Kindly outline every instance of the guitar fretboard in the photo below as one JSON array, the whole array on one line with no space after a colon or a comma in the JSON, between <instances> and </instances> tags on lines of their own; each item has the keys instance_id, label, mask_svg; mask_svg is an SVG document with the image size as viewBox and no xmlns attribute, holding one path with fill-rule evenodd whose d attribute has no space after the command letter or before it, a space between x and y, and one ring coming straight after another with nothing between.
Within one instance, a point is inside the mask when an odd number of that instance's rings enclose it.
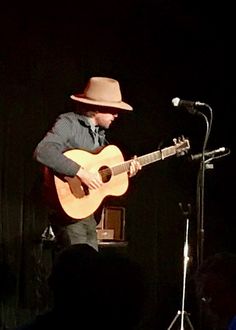
<instances>
[{"instance_id":1,"label":"guitar fretboard","mask_svg":"<svg viewBox=\"0 0 236 330\"><path fill-rule=\"evenodd\" d=\"M166 148L138 157L137 158L141 166L144 166L160 160L162 160L166 158L176 154L176 148L175 146L171 146L171 147ZM116 165L111 168L112 172L113 175L117 175L129 171L130 164L132 160L129 160L121 164Z\"/></svg>"}]
</instances>

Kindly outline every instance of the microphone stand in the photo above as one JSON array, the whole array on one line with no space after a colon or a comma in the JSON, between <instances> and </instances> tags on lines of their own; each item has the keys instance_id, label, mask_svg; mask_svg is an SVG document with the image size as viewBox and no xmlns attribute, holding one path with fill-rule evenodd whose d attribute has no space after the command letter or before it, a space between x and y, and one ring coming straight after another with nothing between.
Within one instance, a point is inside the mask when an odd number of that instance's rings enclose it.
<instances>
[{"instance_id":1,"label":"microphone stand","mask_svg":"<svg viewBox=\"0 0 236 330\"><path fill-rule=\"evenodd\" d=\"M183 210L182 203L179 203L179 205L185 218L186 218L186 223L185 240L183 252L183 273L182 294L182 299L181 310L182 311L178 310L176 315L167 329L167 330L171 330L178 319L181 315L180 330L184 330L185 328L186 323L188 323L188 328L192 330L194 330L193 326L190 320L189 315L190 314L185 311L185 307L186 287L186 281L189 256L188 251L189 253L189 245L188 241L189 233L189 216L191 212L191 206L192 205L188 204L188 210L186 211Z\"/></svg>"},{"instance_id":2,"label":"microphone stand","mask_svg":"<svg viewBox=\"0 0 236 330\"><path fill-rule=\"evenodd\" d=\"M204 141L202 150L202 154L199 171L198 173L197 188L197 262L198 268L201 263L202 263L204 255L204 205L205 177L205 170L208 168L212 168L207 163L205 160L205 151L206 147L209 137L211 129L213 117L213 115L211 107L206 104L205 105L209 108L210 112L210 121L208 121L208 119L206 115L201 112L198 112L199 115L203 117L206 123L206 127L207 127Z\"/></svg>"},{"instance_id":3,"label":"microphone stand","mask_svg":"<svg viewBox=\"0 0 236 330\"><path fill-rule=\"evenodd\" d=\"M199 267L203 260L204 256L204 234L205 236L204 227L204 201L205 179L205 172L206 168L210 168L209 164L205 161L205 151L211 130L213 115L211 107L206 104L205 105L210 111L210 122L206 115L201 112L198 112L199 115L203 117L206 123L206 132L202 150L202 154L197 180L197 202L196 200L197 208L197 267ZM202 304L200 301L199 312L199 326L202 330Z\"/></svg>"},{"instance_id":4,"label":"microphone stand","mask_svg":"<svg viewBox=\"0 0 236 330\"><path fill-rule=\"evenodd\" d=\"M205 180L205 170L210 169L214 169L213 164L209 163L214 159L226 156L231 153L229 149L224 155L210 157L212 158L205 159L205 150L211 130L213 118L213 114L212 109L208 104L204 104L210 112L210 118L209 122L205 114L198 112L204 119L206 123L207 128L202 151L202 156L201 158L197 181L197 266L199 267L203 261L204 257L204 240L205 236L204 227L204 202ZM200 302L200 309L199 322L200 329L202 329L202 302Z\"/></svg>"}]
</instances>

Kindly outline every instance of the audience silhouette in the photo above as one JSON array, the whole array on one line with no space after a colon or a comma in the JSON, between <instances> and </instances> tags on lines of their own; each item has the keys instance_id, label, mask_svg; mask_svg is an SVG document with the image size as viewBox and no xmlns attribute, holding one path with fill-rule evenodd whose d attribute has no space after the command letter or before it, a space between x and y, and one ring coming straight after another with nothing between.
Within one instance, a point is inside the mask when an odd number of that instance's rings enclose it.
<instances>
[{"instance_id":1,"label":"audience silhouette","mask_svg":"<svg viewBox=\"0 0 236 330\"><path fill-rule=\"evenodd\" d=\"M134 329L141 321L144 304L145 294L145 287L144 274L141 266L126 255L113 250L106 253L99 252L87 244L74 244L61 251L55 258L49 280L49 286L52 291L53 301L53 305L50 311L38 316L32 321L17 328L17 330L58 329L94 329L100 327L103 329Z\"/></svg>"},{"instance_id":2,"label":"audience silhouette","mask_svg":"<svg viewBox=\"0 0 236 330\"><path fill-rule=\"evenodd\" d=\"M236 255L228 252L220 252L206 258L199 267L196 273L195 279L197 296L200 298L203 318L211 330L236 330Z\"/></svg>"}]
</instances>

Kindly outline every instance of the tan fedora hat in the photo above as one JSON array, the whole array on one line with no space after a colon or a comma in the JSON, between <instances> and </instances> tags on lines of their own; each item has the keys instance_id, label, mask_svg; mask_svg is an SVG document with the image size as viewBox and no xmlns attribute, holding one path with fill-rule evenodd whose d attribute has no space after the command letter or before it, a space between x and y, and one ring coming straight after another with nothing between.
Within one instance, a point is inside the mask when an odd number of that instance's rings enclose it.
<instances>
[{"instance_id":1,"label":"tan fedora hat","mask_svg":"<svg viewBox=\"0 0 236 330\"><path fill-rule=\"evenodd\" d=\"M132 111L134 109L130 105L122 101L120 86L118 81L114 79L105 77L93 77L89 79L89 80L82 94L78 93L70 96L73 100L89 104L111 107L120 109Z\"/></svg>"}]
</instances>

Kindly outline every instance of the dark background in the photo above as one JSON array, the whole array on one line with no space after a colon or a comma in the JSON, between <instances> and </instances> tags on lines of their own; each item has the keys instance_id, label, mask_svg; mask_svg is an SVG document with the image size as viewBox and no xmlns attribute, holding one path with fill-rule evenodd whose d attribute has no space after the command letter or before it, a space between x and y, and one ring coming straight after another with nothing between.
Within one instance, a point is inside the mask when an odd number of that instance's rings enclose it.
<instances>
[{"instance_id":1,"label":"dark background","mask_svg":"<svg viewBox=\"0 0 236 330\"><path fill-rule=\"evenodd\" d=\"M171 101L174 97L207 103L213 109L213 123L206 150L216 149L223 146L231 150L230 155L213 161L214 168L205 172L204 235L204 257L219 251L235 252L234 238L235 234L234 188L235 178L235 141L233 137L235 98L234 94L235 60L234 41L235 37L232 5L226 2L218 4L207 1L184 1L139 0L102 1L81 3L69 1L63 3L19 2L2 5L0 21L1 39L0 66L1 88L0 113L0 167L1 261L15 277L12 286L1 280L7 300L1 299L1 325L3 329L19 324L44 309L47 292L44 288L44 281L50 269L51 249L42 245L40 239L47 222L46 210L37 197L39 176L37 165L32 161L32 153L36 145L59 113L71 110L72 104L69 97L73 92L82 91L90 76L108 76L119 80L124 100L134 107L134 112L119 117L107 134L109 140L120 147L127 159L135 154L142 155L173 144L173 138L183 135L189 139L191 147L189 155L201 152L206 131L206 123L202 117L172 108ZM173 157L146 167L131 182L126 194L117 199L111 199L111 204L126 207L126 233L129 243L126 253L141 262L145 268L150 286L149 300L142 329L166 329L181 306L183 245L185 237L186 218L179 208L180 201L186 210L187 203L191 205L189 241L191 254L187 284L186 310L191 313L192 324L197 325L199 320L194 294L192 279L197 263L197 247L199 243L196 233L198 225L196 197L199 162L192 162L185 156ZM104 321L101 315L100 326Z\"/></svg>"}]
</instances>

